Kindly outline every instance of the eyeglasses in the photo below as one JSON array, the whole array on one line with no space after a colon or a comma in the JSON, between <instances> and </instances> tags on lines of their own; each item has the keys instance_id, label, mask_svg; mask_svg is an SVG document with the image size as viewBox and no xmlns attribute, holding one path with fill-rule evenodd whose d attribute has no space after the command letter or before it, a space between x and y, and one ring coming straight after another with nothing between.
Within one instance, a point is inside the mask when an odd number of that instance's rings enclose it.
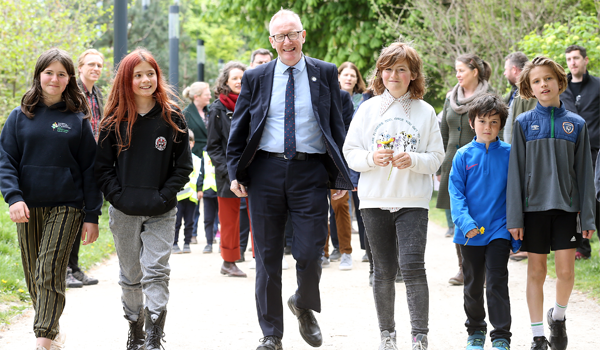
<instances>
[{"instance_id":1,"label":"eyeglasses","mask_svg":"<svg viewBox=\"0 0 600 350\"><path fill-rule=\"evenodd\" d=\"M270 36L274 41L279 43L284 41L286 36L291 41L296 40L300 37L300 33L304 32L301 30L299 31L294 31L287 34L275 34Z\"/></svg>"},{"instance_id":2,"label":"eyeglasses","mask_svg":"<svg viewBox=\"0 0 600 350\"><path fill-rule=\"evenodd\" d=\"M575 106L576 108L579 113L579 110L581 102L581 95L579 95L576 97Z\"/></svg>"}]
</instances>

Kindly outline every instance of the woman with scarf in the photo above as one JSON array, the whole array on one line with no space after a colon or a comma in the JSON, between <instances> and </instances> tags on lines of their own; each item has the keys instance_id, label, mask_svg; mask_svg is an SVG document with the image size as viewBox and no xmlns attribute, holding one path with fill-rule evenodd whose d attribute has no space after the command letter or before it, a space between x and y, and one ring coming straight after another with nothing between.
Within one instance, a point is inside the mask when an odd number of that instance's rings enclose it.
<instances>
[{"instance_id":1,"label":"woman with scarf","mask_svg":"<svg viewBox=\"0 0 600 350\"><path fill-rule=\"evenodd\" d=\"M220 242L221 254L224 261L220 273L232 277L248 277L236 265L236 260L240 259L240 199L230 189L230 181L227 170L226 153L231 124L231 120L237 99L241 90L241 81L246 65L232 60L225 65L216 82L215 95L219 97L212 104L209 109L209 122L207 146L207 152L210 157L215 168L219 213L219 220L221 224L221 238Z\"/></svg>"},{"instance_id":2,"label":"woman with scarf","mask_svg":"<svg viewBox=\"0 0 600 350\"><path fill-rule=\"evenodd\" d=\"M436 208L446 209L446 215L450 216L450 200L448 190L448 181L453 159L457 150L473 140L475 134L469 124L468 112L469 104L478 97L492 90L488 82L491 72L491 68L489 64L474 54L463 54L455 60L456 77L459 83L448 93L445 103L440 128L446 153L444 160L437 174L441 176ZM455 285L464 285L464 277L462 271L462 258L459 246L455 245L459 263L459 270L455 277L450 278L449 283Z\"/></svg>"}]
</instances>

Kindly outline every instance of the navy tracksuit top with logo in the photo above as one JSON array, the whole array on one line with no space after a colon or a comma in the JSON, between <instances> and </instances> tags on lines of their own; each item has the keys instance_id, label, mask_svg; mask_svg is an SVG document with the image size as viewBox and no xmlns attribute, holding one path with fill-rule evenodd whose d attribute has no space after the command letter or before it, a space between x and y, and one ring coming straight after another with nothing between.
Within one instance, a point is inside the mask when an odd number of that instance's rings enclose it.
<instances>
[{"instance_id":1,"label":"navy tracksuit top with logo","mask_svg":"<svg viewBox=\"0 0 600 350\"><path fill-rule=\"evenodd\" d=\"M544 107L538 102L535 109L521 114L516 120L513 132L513 140L510 157L507 194L507 228L523 228L523 212L538 212L556 209L568 212L580 212L582 230L595 230L594 213L595 208L594 185L591 150L587 127L583 118L565 109L563 104L559 107Z\"/></svg>"}]
</instances>

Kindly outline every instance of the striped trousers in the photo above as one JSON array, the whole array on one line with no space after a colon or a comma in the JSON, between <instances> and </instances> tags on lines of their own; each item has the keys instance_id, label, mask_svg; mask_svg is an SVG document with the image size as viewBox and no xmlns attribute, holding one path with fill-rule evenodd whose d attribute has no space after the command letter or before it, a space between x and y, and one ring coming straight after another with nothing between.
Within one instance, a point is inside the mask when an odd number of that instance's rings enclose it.
<instances>
[{"instance_id":1,"label":"striped trousers","mask_svg":"<svg viewBox=\"0 0 600 350\"><path fill-rule=\"evenodd\" d=\"M54 339L59 332L59 320L65 306L66 272L70 251L77 236L83 225L83 210L65 206L58 207L50 207L30 208L30 217L28 223L17 223L17 230L25 278L35 312L34 325L34 332L37 337Z\"/></svg>"}]
</instances>

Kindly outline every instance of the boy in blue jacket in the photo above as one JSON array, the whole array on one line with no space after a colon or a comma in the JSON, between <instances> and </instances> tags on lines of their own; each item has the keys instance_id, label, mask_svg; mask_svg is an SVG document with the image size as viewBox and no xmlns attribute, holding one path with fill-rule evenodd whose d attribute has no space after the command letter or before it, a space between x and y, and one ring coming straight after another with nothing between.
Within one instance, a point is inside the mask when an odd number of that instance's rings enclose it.
<instances>
[{"instance_id":1,"label":"boy in blue jacket","mask_svg":"<svg viewBox=\"0 0 600 350\"><path fill-rule=\"evenodd\" d=\"M468 333L467 350L483 350L487 329L483 295L484 285L487 281L486 293L488 304L489 319L494 328L490 333L494 350L500 349L505 350L510 349L511 323L507 265L511 248L511 236L506 226L506 193L509 159L511 146L497 139L499 132L505 124L508 112L507 107L497 95L486 94L473 101L469 109L469 122L476 134L474 140L460 149L455 156L450 174L449 188L452 218L455 225L454 243L459 244L463 258L464 288L464 306L467 318L466 325ZM518 250L518 242L515 242L515 250Z\"/></svg>"}]
</instances>

